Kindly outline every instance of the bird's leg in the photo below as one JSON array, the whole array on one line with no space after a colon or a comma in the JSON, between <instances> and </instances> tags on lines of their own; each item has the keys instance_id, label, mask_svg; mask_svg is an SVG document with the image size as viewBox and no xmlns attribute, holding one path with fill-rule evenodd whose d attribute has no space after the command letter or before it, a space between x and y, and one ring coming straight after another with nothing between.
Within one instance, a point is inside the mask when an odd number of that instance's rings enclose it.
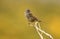
<instances>
[{"instance_id":1,"label":"bird's leg","mask_svg":"<svg viewBox=\"0 0 60 39\"><path fill-rule=\"evenodd\" d=\"M30 25L28 26L34 26L34 23L32 22L27 23Z\"/></svg>"}]
</instances>

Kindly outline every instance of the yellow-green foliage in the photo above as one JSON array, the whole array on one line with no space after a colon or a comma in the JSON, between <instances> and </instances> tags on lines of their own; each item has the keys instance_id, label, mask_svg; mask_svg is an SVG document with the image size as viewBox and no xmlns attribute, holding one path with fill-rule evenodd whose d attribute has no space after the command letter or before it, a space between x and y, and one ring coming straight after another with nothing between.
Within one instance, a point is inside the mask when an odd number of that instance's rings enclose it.
<instances>
[{"instance_id":1,"label":"yellow-green foliage","mask_svg":"<svg viewBox=\"0 0 60 39\"><path fill-rule=\"evenodd\" d=\"M24 15L24 11L28 8L32 11L32 13L36 16L41 20L42 20L41 25L42 29L51 34L54 38L55 39L60 39L60 1L56 0L0 0L0 39L40 39L39 35L37 33L34 28L28 25L28 21L26 19ZM45 38L45 35L44 36Z\"/></svg>"}]
</instances>

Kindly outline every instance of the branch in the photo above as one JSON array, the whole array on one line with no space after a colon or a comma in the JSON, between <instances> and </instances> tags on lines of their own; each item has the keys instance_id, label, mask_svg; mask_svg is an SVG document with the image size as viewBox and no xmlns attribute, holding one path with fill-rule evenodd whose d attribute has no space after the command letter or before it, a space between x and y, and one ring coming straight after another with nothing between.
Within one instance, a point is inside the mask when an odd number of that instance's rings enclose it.
<instances>
[{"instance_id":1,"label":"branch","mask_svg":"<svg viewBox=\"0 0 60 39\"><path fill-rule=\"evenodd\" d=\"M34 26L37 31L37 32L41 38L42 39L43 39L42 33L39 32L38 27L41 29L40 25L37 23L36 22Z\"/></svg>"},{"instance_id":2,"label":"branch","mask_svg":"<svg viewBox=\"0 0 60 39\"><path fill-rule=\"evenodd\" d=\"M39 33L39 31L42 33L43 33L48 36L52 39L54 38L52 36L41 29L40 25L38 25L38 22L35 22L34 28L35 27L38 33L41 38L42 39L43 39L43 38L42 34ZM40 27L40 28L39 29L39 27Z\"/></svg>"}]
</instances>

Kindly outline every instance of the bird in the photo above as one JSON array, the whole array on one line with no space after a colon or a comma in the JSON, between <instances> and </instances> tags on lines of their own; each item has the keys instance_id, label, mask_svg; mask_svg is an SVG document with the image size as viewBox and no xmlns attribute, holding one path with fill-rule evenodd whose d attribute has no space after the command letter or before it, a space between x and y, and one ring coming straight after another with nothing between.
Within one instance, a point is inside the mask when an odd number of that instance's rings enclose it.
<instances>
[{"instance_id":1,"label":"bird","mask_svg":"<svg viewBox=\"0 0 60 39\"><path fill-rule=\"evenodd\" d=\"M30 9L26 9L25 14L26 17L28 21L32 23L37 21L38 22L42 22L36 18L38 17L33 16L33 15Z\"/></svg>"}]
</instances>

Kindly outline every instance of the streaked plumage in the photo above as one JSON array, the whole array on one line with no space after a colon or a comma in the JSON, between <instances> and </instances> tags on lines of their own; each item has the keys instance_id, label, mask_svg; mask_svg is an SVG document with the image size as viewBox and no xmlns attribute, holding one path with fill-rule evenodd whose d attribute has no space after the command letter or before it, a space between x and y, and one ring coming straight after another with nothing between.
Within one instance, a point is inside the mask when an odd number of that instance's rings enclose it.
<instances>
[{"instance_id":1,"label":"streaked plumage","mask_svg":"<svg viewBox=\"0 0 60 39\"><path fill-rule=\"evenodd\" d=\"M25 15L28 21L31 22L39 21L36 17L32 15L31 11L28 9L27 9L25 13Z\"/></svg>"}]
</instances>

